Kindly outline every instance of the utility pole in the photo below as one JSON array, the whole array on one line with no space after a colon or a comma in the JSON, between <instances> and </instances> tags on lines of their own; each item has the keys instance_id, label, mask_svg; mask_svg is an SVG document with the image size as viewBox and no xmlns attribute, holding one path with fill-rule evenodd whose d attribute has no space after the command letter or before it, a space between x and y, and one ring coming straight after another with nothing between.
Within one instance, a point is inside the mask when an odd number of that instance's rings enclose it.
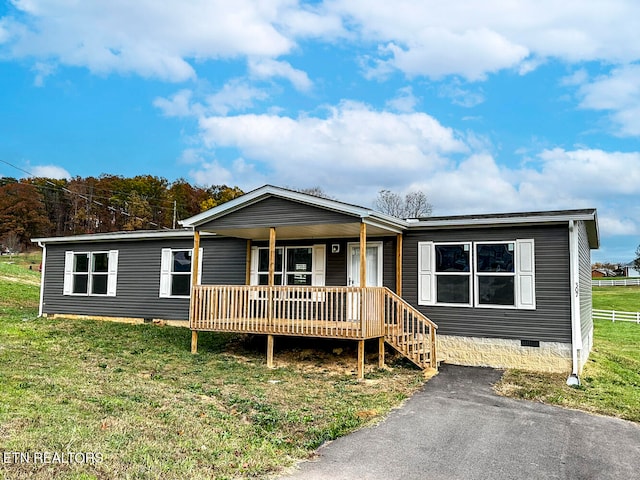
<instances>
[{"instance_id":1,"label":"utility pole","mask_svg":"<svg viewBox=\"0 0 640 480\"><path fill-rule=\"evenodd\" d=\"M171 228L175 229L176 227L177 208L177 203L175 199L173 203L174 203L173 216L173 227Z\"/></svg>"}]
</instances>

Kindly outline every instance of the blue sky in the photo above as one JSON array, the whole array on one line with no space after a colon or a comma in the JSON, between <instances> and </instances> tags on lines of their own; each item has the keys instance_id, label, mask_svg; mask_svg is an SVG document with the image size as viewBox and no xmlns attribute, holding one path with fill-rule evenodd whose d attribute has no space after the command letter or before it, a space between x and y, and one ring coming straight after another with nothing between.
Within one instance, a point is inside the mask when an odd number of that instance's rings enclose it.
<instances>
[{"instance_id":1,"label":"blue sky","mask_svg":"<svg viewBox=\"0 0 640 480\"><path fill-rule=\"evenodd\" d=\"M440 1L422 0L336 0L307 2L294 0L109 0L15 0L0 4L0 158L35 174L53 177L154 174L172 180L182 177L199 185L236 184L246 191L266 183L297 188L319 186L337 199L370 206L380 189L425 191L438 215L596 207L599 215L602 247L592 255L598 261L630 261L640 238L640 3L635 0ZM0 176L22 176L20 172L0 162Z\"/></svg>"}]
</instances>

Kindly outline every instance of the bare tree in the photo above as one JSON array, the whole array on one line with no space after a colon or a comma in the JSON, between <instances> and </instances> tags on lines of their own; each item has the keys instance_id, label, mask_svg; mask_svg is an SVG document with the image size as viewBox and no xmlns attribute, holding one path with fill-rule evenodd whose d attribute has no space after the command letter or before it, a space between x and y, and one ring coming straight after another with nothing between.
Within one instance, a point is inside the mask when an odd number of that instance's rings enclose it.
<instances>
[{"instance_id":1,"label":"bare tree","mask_svg":"<svg viewBox=\"0 0 640 480\"><path fill-rule=\"evenodd\" d=\"M321 198L330 199L335 199L329 195L319 186L312 186L314 187L302 188L292 188L292 190Z\"/></svg>"},{"instance_id":2,"label":"bare tree","mask_svg":"<svg viewBox=\"0 0 640 480\"><path fill-rule=\"evenodd\" d=\"M636 253L636 257L633 261L633 265L635 270L640 271L640 245L636 248L635 255Z\"/></svg>"},{"instance_id":3,"label":"bare tree","mask_svg":"<svg viewBox=\"0 0 640 480\"><path fill-rule=\"evenodd\" d=\"M428 216L432 213L432 206L428 201L425 193L421 191L415 191L407 193L404 198L398 194L389 190L384 189L379 191L378 197L375 202L375 208L383 213L400 218L416 218Z\"/></svg>"},{"instance_id":4,"label":"bare tree","mask_svg":"<svg viewBox=\"0 0 640 480\"><path fill-rule=\"evenodd\" d=\"M5 236L3 241L10 254L11 259L15 253L20 253L22 248L22 244L20 238L16 232L12 231Z\"/></svg>"}]
</instances>

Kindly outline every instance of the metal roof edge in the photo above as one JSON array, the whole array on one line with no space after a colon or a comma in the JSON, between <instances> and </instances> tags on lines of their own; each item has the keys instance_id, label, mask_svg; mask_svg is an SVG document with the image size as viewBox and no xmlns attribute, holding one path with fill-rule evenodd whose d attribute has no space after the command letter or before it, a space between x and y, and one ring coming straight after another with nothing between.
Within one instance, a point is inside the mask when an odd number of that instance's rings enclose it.
<instances>
[{"instance_id":1,"label":"metal roof edge","mask_svg":"<svg viewBox=\"0 0 640 480\"><path fill-rule=\"evenodd\" d=\"M31 243L47 244L48 243L87 243L108 241L121 240L137 241L139 240L173 238L193 238L194 232L192 229L186 230L154 231L113 232L104 233L86 234L68 236L32 238ZM202 236L215 236L215 234L203 232Z\"/></svg>"}]
</instances>

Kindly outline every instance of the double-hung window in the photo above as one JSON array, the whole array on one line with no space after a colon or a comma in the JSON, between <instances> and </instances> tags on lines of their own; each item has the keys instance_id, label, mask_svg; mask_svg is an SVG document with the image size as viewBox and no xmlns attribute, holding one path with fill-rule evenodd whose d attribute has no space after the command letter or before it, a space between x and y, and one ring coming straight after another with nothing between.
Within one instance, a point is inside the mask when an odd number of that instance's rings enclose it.
<instances>
[{"instance_id":1,"label":"double-hung window","mask_svg":"<svg viewBox=\"0 0 640 480\"><path fill-rule=\"evenodd\" d=\"M470 243L461 243L457 244L435 244L435 272L436 294L436 302L443 304L470 305L471 301L471 267L472 255Z\"/></svg>"},{"instance_id":2,"label":"double-hung window","mask_svg":"<svg viewBox=\"0 0 640 480\"><path fill-rule=\"evenodd\" d=\"M161 256L160 297L180 297L187 298L190 296L192 281L192 266L193 249L167 249L162 249ZM202 249L200 249L199 262L200 265L198 270L200 279L202 270Z\"/></svg>"},{"instance_id":3,"label":"double-hung window","mask_svg":"<svg viewBox=\"0 0 640 480\"><path fill-rule=\"evenodd\" d=\"M324 286L325 250L325 245L301 246L275 247L274 285L305 286ZM253 247L251 263L251 285L267 285L269 272L269 249L265 247Z\"/></svg>"},{"instance_id":4,"label":"double-hung window","mask_svg":"<svg viewBox=\"0 0 640 480\"><path fill-rule=\"evenodd\" d=\"M423 305L436 305L461 306L485 308L504 308L535 309L535 263L533 239L500 241L447 243L418 242L418 304Z\"/></svg>"},{"instance_id":5,"label":"double-hung window","mask_svg":"<svg viewBox=\"0 0 640 480\"><path fill-rule=\"evenodd\" d=\"M515 289L516 285L515 278L515 242L500 242L496 243L476 243L476 305L481 306L508 306L515 307Z\"/></svg>"},{"instance_id":6,"label":"double-hung window","mask_svg":"<svg viewBox=\"0 0 640 480\"><path fill-rule=\"evenodd\" d=\"M65 264L63 293L66 295L116 296L117 283L118 250L96 252L77 252L69 251L65 252Z\"/></svg>"}]
</instances>

